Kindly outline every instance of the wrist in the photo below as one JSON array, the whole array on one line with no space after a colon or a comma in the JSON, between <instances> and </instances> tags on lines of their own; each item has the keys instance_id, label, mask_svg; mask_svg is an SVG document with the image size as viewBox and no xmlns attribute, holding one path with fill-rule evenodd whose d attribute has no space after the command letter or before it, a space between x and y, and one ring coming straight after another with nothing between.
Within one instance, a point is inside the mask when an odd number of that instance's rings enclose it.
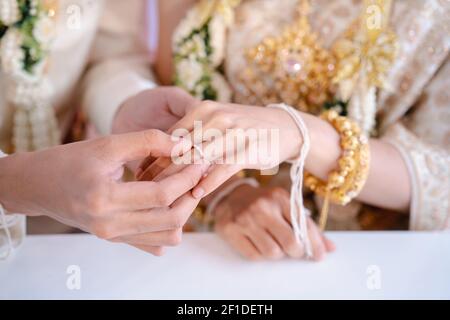
<instances>
[{"instance_id":1,"label":"wrist","mask_svg":"<svg viewBox=\"0 0 450 320\"><path fill-rule=\"evenodd\" d=\"M340 136L332 126L326 121L318 117L307 114L302 114L302 116L309 132L311 144L309 153L306 159L305 166L306 170L315 176L323 180L327 180L329 172L330 172L336 169L338 160L341 154L340 143Z\"/></svg>"},{"instance_id":2,"label":"wrist","mask_svg":"<svg viewBox=\"0 0 450 320\"><path fill-rule=\"evenodd\" d=\"M121 115L125 108L127 104L128 100L128 99L119 106L114 114L111 126L111 131L113 134L117 134L124 133L123 125L124 119L125 118Z\"/></svg>"},{"instance_id":3,"label":"wrist","mask_svg":"<svg viewBox=\"0 0 450 320\"><path fill-rule=\"evenodd\" d=\"M23 156L22 154L16 154L0 158L0 202L3 206L8 212L19 212L19 206L17 205L19 201L16 190L21 189L16 186L22 181L22 172L20 163Z\"/></svg>"},{"instance_id":4,"label":"wrist","mask_svg":"<svg viewBox=\"0 0 450 320\"><path fill-rule=\"evenodd\" d=\"M301 148L303 144L303 137L301 132L296 122L291 114L286 110L275 108L272 110L276 113L273 116L273 118L278 120L278 125L277 125L281 132L279 137L280 145L280 163L298 158L300 153ZM275 107L279 105L273 105Z\"/></svg>"}]
</instances>

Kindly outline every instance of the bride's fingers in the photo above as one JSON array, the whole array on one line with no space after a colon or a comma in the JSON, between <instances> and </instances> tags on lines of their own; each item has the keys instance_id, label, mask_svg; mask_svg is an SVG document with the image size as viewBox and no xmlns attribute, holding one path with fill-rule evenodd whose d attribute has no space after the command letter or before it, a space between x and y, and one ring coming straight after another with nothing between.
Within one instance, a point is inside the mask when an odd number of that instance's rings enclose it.
<instances>
[{"instance_id":1,"label":"bride's fingers","mask_svg":"<svg viewBox=\"0 0 450 320\"><path fill-rule=\"evenodd\" d=\"M231 165L213 165L209 170L207 174L192 191L193 196L198 199L205 197L211 193L219 187L234 175L241 170L240 167Z\"/></svg>"},{"instance_id":2,"label":"bride's fingers","mask_svg":"<svg viewBox=\"0 0 450 320\"><path fill-rule=\"evenodd\" d=\"M264 229L256 225L250 225L245 228L244 233L250 240L264 258L272 260L277 260L282 259L285 255L282 249L275 239Z\"/></svg>"},{"instance_id":3,"label":"bride's fingers","mask_svg":"<svg viewBox=\"0 0 450 320\"><path fill-rule=\"evenodd\" d=\"M167 178L172 175L176 174L188 166L191 165L199 164L207 166L207 162L202 160L200 156L196 153L196 149L192 149L188 152L181 156L176 159L168 159L167 158L165 162L161 162L159 166L164 168L158 172L157 171L158 167L153 169L156 173L153 177L154 181L159 181Z\"/></svg>"},{"instance_id":4,"label":"bride's fingers","mask_svg":"<svg viewBox=\"0 0 450 320\"><path fill-rule=\"evenodd\" d=\"M336 250L336 246L333 241L332 241L326 237L326 236L322 234L323 241L325 245L327 252L334 252Z\"/></svg>"},{"instance_id":5,"label":"bride's fingers","mask_svg":"<svg viewBox=\"0 0 450 320\"><path fill-rule=\"evenodd\" d=\"M157 160L158 159L150 156L140 162L135 173L135 179L137 180L141 180L141 179L141 177L144 172L153 162ZM144 179L142 179L142 180L146 180Z\"/></svg>"},{"instance_id":6,"label":"bride's fingers","mask_svg":"<svg viewBox=\"0 0 450 320\"><path fill-rule=\"evenodd\" d=\"M174 159L170 158L160 158L150 163L148 167L144 168L140 175L139 174L138 180L145 181L158 181L165 178L169 176L177 173L184 168L189 165L194 164L204 163L208 162L202 158L212 158L218 156L208 154L208 156L204 156L203 148L211 142L203 142L201 145L194 148ZM186 139L190 139L188 136Z\"/></svg>"},{"instance_id":7,"label":"bride's fingers","mask_svg":"<svg viewBox=\"0 0 450 320\"><path fill-rule=\"evenodd\" d=\"M192 108L191 112L187 113L184 117L168 130L168 133L171 134L175 133L180 130L187 132L190 132L194 130L195 122L201 122L203 126L210 119L213 112L219 108L219 104L215 102L204 101L197 105L196 107Z\"/></svg>"},{"instance_id":8,"label":"bride's fingers","mask_svg":"<svg viewBox=\"0 0 450 320\"><path fill-rule=\"evenodd\" d=\"M219 234L237 251L243 256L248 259L252 261L262 260L262 255L247 236L242 232L242 228L235 224L228 224L227 227L220 229Z\"/></svg>"},{"instance_id":9,"label":"bride's fingers","mask_svg":"<svg viewBox=\"0 0 450 320\"><path fill-rule=\"evenodd\" d=\"M141 173L137 178L138 180L143 181L154 181L157 176L172 164L172 160L169 158L159 158L147 165L146 167L142 167L142 171Z\"/></svg>"},{"instance_id":10,"label":"bride's fingers","mask_svg":"<svg viewBox=\"0 0 450 320\"><path fill-rule=\"evenodd\" d=\"M133 235L124 236L116 238L111 241L116 242L122 242L127 243L133 245L156 246L176 246L181 243L182 235L182 229L180 228L178 229L149 233Z\"/></svg>"},{"instance_id":11,"label":"bride's fingers","mask_svg":"<svg viewBox=\"0 0 450 320\"><path fill-rule=\"evenodd\" d=\"M158 257L163 255L164 253L164 249L163 247L159 247L143 245L131 245L134 247L138 249L146 252Z\"/></svg>"},{"instance_id":12,"label":"bride's fingers","mask_svg":"<svg viewBox=\"0 0 450 320\"><path fill-rule=\"evenodd\" d=\"M319 229L314 222L310 219L308 219L308 231L310 239L312 246L313 254L313 258L315 261L319 261L323 260L324 257L326 252L326 248L324 243L323 240L322 235Z\"/></svg>"}]
</instances>

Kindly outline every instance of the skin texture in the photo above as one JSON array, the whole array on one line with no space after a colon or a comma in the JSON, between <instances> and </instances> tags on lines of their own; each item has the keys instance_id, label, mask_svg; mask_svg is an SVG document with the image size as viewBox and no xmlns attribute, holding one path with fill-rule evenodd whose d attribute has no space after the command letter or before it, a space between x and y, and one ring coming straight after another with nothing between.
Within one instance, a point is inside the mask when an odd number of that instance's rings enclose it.
<instances>
[{"instance_id":1,"label":"skin texture","mask_svg":"<svg viewBox=\"0 0 450 320\"><path fill-rule=\"evenodd\" d=\"M302 137L295 122L286 112L277 109L210 102L203 102L201 106L190 111L174 128L182 127L192 131L194 120L203 122L203 128L215 128L221 131L226 140L227 129L279 129L279 153L272 158L280 163L298 156L302 142ZM383 208L404 212L408 212L411 195L411 188L407 168L400 154L393 146L380 140L370 140L371 164L368 179L358 198L362 202ZM305 169L320 178L326 180L329 172L336 168L341 152L338 134L330 124L320 118L304 113L299 112L308 129L311 141L311 148L306 160ZM250 169L260 169L265 167L259 164L240 164L238 165L213 165L208 174L193 191L195 197L197 193L208 194L237 172L245 168ZM248 141L245 149L232 151L239 153L247 153L251 150L257 150L265 144L259 139ZM220 144L220 142L204 142L206 150L210 144ZM191 136L192 143L197 143ZM257 146L252 149L252 145Z\"/></svg>"},{"instance_id":2,"label":"skin texture","mask_svg":"<svg viewBox=\"0 0 450 320\"><path fill-rule=\"evenodd\" d=\"M411 187L407 167L400 154L392 145L375 139L370 142L371 154L371 167L367 183L360 195L359 200L369 204L406 213L410 209ZM307 170L325 180L329 172L336 168L341 151L339 147L339 137L332 127L319 119L312 120L308 119L307 124L314 143L306 164ZM160 6L160 40L155 67L158 75L166 85L172 79L173 67L171 44L171 39L173 31L189 9L197 0L175 0L173 1L161 1Z\"/></svg>"},{"instance_id":3,"label":"skin texture","mask_svg":"<svg viewBox=\"0 0 450 320\"><path fill-rule=\"evenodd\" d=\"M215 229L218 234L243 256L250 260L278 260L287 257L297 259L303 258L306 254L303 245L297 241L292 230L290 217L289 194L286 190L279 188L256 188L249 186L241 186L217 209ZM313 259L320 262L326 254L335 250L334 244L322 234L312 220L308 218L309 235L313 245Z\"/></svg>"},{"instance_id":4,"label":"skin texture","mask_svg":"<svg viewBox=\"0 0 450 320\"><path fill-rule=\"evenodd\" d=\"M197 205L199 200L192 197L190 191L198 182L207 168L199 165L188 168L159 182L121 182L124 164L129 161L142 159L150 155L155 157L168 156L174 147L181 147L186 150L192 147L187 141L174 142L170 136L158 130L148 130L140 132L111 136L93 140L59 146L36 152L20 153L0 159L0 201L8 212L20 212L31 216L46 215L68 225L73 226L107 240L126 243L156 255L162 254L162 246L173 246L180 242L181 228Z\"/></svg>"},{"instance_id":5,"label":"skin texture","mask_svg":"<svg viewBox=\"0 0 450 320\"><path fill-rule=\"evenodd\" d=\"M143 91L135 96L131 97L124 102L117 112L113 121L112 132L118 134L141 131L151 129L157 129L166 132L188 112L200 102L181 89L174 87L160 87L153 89ZM127 164L130 169L135 172L140 161L135 161Z\"/></svg>"},{"instance_id":6,"label":"skin texture","mask_svg":"<svg viewBox=\"0 0 450 320\"><path fill-rule=\"evenodd\" d=\"M173 67L171 41L173 32L181 19L185 16L186 13L198 0L175 0L173 1L161 1L159 4L159 15L164 18L160 20L160 27L159 42L154 69L161 83L165 85L171 85L173 76ZM257 202L260 193L258 189L247 189L241 195L250 197L253 201ZM236 247L236 241L234 237L228 237L226 233L220 233L224 239L240 252L245 257L249 258L249 256L244 254L240 248L240 246ZM232 208L229 196L218 205L217 210L220 211L222 206ZM160 171L167 167L168 163L157 163L153 166L160 167L152 170ZM235 217L238 213L228 209L224 211L223 217L233 214ZM214 197L215 193L213 193L208 197L204 198L203 202L207 205L210 199ZM197 196L202 195L202 190L196 190ZM283 251L283 256L290 256L288 252ZM144 169L148 166L149 162L143 164ZM143 173L141 168L138 175ZM237 194L239 190L232 192ZM140 178L146 179L144 176ZM258 240L254 239L255 243ZM149 174L155 174L154 172ZM268 200L270 203L272 200Z\"/></svg>"}]
</instances>

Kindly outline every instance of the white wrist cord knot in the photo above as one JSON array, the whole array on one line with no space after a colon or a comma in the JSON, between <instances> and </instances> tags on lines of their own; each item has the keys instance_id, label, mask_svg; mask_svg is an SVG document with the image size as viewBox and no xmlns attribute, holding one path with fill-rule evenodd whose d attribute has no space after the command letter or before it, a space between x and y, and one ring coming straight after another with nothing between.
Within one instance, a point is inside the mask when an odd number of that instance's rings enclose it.
<instances>
[{"instance_id":1,"label":"white wrist cord knot","mask_svg":"<svg viewBox=\"0 0 450 320\"><path fill-rule=\"evenodd\" d=\"M307 215L309 215L309 211L304 207L302 190L303 186L303 174L305 161L310 149L310 140L308 130L303 120L295 109L284 104L274 104L267 107L282 109L292 117L299 129L303 139L303 143L300 152L299 156L296 160L292 161L292 165L290 173L290 177L292 183L290 195L290 212L292 224L297 240L303 244L305 248L305 253L307 258L311 258L313 255L307 227Z\"/></svg>"}]
</instances>

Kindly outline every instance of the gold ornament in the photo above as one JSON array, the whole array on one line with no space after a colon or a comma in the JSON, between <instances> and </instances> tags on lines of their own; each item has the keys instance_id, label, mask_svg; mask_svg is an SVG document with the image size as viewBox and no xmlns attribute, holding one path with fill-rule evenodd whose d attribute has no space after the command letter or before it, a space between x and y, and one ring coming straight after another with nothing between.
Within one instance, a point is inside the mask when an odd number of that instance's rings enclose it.
<instances>
[{"instance_id":1,"label":"gold ornament","mask_svg":"<svg viewBox=\"0 0 450 320\"><path fill-rule=\"evenodd\" d=\"M320 217L319 224L322 230L325 228L329 205L329 201L342 205L346 205L359 194L363 187L368 176L370 157L369 144L367 138L362 134L360 129L356 123L345 117L339 116L336 111L328 111L322 114L322 118L326 120L339 132L341 139L342 156L338 161L339 168L329 174L327 182L324 182L308 173L305 173L305 185L317 194L325 197L325 199Z\"/></svg>"},{"instance_id":2,"label":"gold ornament","mask_svg":"<svg viewBox=\"0 0 450 320\"><path fill-rule=\"evenodd\" d=\"M337 73L333 80L336 84L348 80L357 80L354 78L365 77L367 80L367 85L379 88L387 88L387 83L386 76L394 61L397 54L397 35L388 28L388 22L391 5L391 0L365 0L365 7L363 16L348 29L344 35L344 37L336 42L332 50L337 60Z\"/></svg>"},{"instance_id":3,"label":"gold ornament","mask_svg":"<svg viewBox=\"0 0 450 320\"><path fill-rule=\"evenodd\" d=\"M321 46L316 33L312 32L308 17L310 8L308 1L301 1L298 9L299 17L293 24L286 29L280 37L268 37L255 47L247 51L246 58L248 66L240 76L248 91L248 97L263 105L283 102L303 111L314 113L319 113L324 103L334 96L332 81L335 75L335 58Z\"/></svg>"}]
</instances>

